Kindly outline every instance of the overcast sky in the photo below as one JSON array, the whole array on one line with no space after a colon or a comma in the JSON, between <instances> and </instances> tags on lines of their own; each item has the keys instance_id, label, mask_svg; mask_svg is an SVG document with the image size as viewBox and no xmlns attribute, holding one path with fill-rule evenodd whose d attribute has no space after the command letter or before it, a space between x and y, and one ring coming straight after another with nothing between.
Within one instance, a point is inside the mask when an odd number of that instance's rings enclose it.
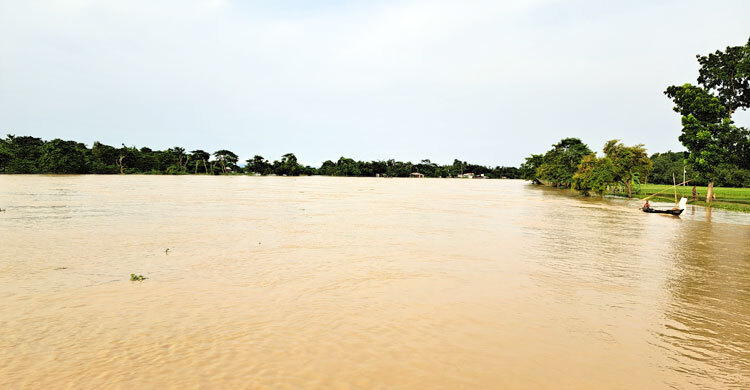
<instances>
[{"instance_id":1,"label":"overcast sky","mask_svg":"<svg viewBox=\"0 0 750 390\"><path fill-rule=\"evenodd\" d=\"M395 158L415 162L425 158L445 164L456 158L489 165L518 165L529 153L542 153L562 137L579 137L597 152L607 139L620 138L627 144L645 143L650 152L679 150L680 120L662 91L670 84L694 83L698 72L694 55L745 43L750 35L750 1L510 1L458 0L406 1L282 0L264 1L205 0L0 0L0 133L76 140L164 148L175 146L212 150L228 148L245 160L256 153L272 160L293 151L303 163L314 164L344 156L366 160ZM748 114L735 118L747 125Z\"/></svg>"}]
</instances>

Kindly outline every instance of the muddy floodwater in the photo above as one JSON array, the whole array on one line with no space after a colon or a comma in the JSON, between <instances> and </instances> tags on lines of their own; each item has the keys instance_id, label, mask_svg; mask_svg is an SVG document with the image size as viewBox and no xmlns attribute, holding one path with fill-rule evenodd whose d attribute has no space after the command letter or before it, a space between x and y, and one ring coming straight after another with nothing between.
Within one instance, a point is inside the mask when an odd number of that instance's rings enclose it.
<instances>
[{"instance_id":1,"label":"muddy floodwater","mask_svg":"<svg viewBox=\"0 0 750 390\"><path fill-rule=\"evenodd\" d=\"M151 176L0 176L0 247L0 389L155 389L159 388L340 389L750 389L750 215L689 207L681 218L641 213L637 201L589 199L512 180ZM147 280L131 283L130 273L142 274Z\"/></svg>"}]
</instances>

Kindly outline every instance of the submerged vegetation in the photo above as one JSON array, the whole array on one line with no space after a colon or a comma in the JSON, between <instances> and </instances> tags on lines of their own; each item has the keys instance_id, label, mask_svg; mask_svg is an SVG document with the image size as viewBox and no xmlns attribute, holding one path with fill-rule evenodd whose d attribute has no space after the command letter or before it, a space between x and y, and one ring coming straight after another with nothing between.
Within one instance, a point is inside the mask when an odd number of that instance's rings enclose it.
<instances>
[{"instance_id":1,"label":"submerged vegetation","mask_svg":"<svg viewBox=\"0 0 750 390\"><path fill-rule=\"evenodd\" d=\"M590 191L594 191L603 195L609 188L625 188L629 198L632 197L633 187L637 187L642 182L642 178L648 177L653 165L646 152L644 145L626 146L616 140L610 140L605 145L603 149L605 156L601 158L592 153L582 159L575 174L573 174L573 183L572 187L586 194Z\"/></svg>"}]
</instances>

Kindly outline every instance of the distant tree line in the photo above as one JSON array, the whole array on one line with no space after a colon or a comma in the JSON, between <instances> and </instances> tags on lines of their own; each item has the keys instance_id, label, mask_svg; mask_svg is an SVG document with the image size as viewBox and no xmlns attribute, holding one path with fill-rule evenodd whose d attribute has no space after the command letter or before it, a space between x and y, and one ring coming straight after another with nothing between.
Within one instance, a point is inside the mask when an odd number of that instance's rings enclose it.
<instances>
[{"instance_id":1,"label":"distant tree line","mask_svg":"<svg viewBox=\"0 0 750 390\"><path fill-rule=\"evenodd\" d=\"M488 178L520 178L519 171L517 167L489 167L458 160L449 165L440 165L425 159L416 164L394 160L378 161L358 161L343 156L336 161L327 160L319 167L301 165L293 153L284 154L279 160L271 161L257 155L241 164L238 157L234 152L224 149L211 153L201 150L186 151L183 147L175 147L164 150L156 150L146 147L139 148L127 146L115 147L96 142L90 148L82 143L57 139L46 141L36 137L9 135L0 141L0 173L17 174L51 173L56 174L207 174L212 175L245 173L249 174L297 176L302 175L408 177L413 173L419 173L427 177L455 177L469 172L477 176L482 175Z\"/></svg>"},{"instance_id":2,"label":"distant tree line","mask_svg":"<svg viewBox=\"0 0 750 390\"><path fill-rule=\"evenodd\" d=\"M434 163L427 159L422 160L416 164L393 160L364 162L342 157L335 162L329 160L324 162L318 170L318 174L332 176L368 176L407 177L412 173L420 173L427 177L455 177L467 173L472 173L476 176L483 175L488 178L520 178L518 168L497 166L493 168L477 164L473 164L455 159L451 165L442 165Z\"/></svg>"}]
</instances>

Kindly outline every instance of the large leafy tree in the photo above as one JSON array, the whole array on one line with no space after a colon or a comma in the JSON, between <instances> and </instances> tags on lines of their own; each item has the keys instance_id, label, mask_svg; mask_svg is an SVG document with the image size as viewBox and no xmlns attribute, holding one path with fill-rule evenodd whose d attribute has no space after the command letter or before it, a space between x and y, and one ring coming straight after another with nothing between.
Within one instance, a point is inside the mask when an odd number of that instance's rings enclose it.
<instances>
[{"instance_id":1,"label":"large leafy tree","mask_svg":"<svg viewBox=\"0 0 750 390\"><path fill-rule=\"evenodd\" d=\"M634 183L640 183L645 181L652 168L652 164L643 145L625 146L616 139L606 142L603 150L605 157L599 158L593 153L583 157L573 177L572 187L586 194L591 191L603 194L606 190L624 187L628 193L628 198L632 197L632 188Z\"/></svg>"},{"instance_id":2,"label":"large leafy tree","mask_svg":"<svg viewBox=\"0 0 750 390\"><path fill-rule=\"evenodd\" d=\"M673 174L682 178L684 172L688 177L693 177L694 173L691 166L684 164L689 153L683 152L674 152L669 151L662 153L656 153L650 156L650 158L653 164L653 168L648 177L648 182L655 184L673 184ZM691 184L698 184L701 182L692 182Z\"/></svg>"},{"instance_id":3,"label":"large leafy tree","mask_svg":"<svg viewBox=\"0 0 750 390\"><path fill-rule=\"evenodd\" d=\"M187 171L187 167L190 160L191 155L186 153L184 148L176 146L159 153L158 154L160 162L160 169L171 174L184 173Z\"/></svg>"},{"instance_id":4,"label":"large leafy tree","mask_svg":"<svg viewBox=\"0 0 750 390\"><path fill-rule=\"evenodd\" d=\"M213 154L222 169L222 173L227 173L228 169L236 170L237 166L236 165L238 161L238 156L234 153L228 150L218 150Z\"/></svg>"},{"instance_id":5,"label":"large leafy tree","mask_svg":"<svg viewBox=\"0 0 750 390\"><path fill-rule=\"evenodd\" d=\"M391 159L386 162L386 176L391 177L408 177L413 170L411 162L402 162Z\"/></svg>"},{"instance_id":6,"label":"large leafy tree","mask_svg":"<svg viewBox=\"0 0 750 390\"><path fill-rule=\"evenodd\" d=\"M298 163L297 158L293 153L287 153L282 156L281 161L274 161L273 168L274 172L278 175L297 176L300 174L300 167Z\"/></svg>"},{"instance_id":7,"label":"large leafy tree","mask_svg":"<svg viewBox=\"0 0 750 390\"><path fill-rule=\"evenodd\" d=\"M414 165L414 170L428 177L435 177L440 176L439 172L439 168L437 164L433 163L428 159L422 159L419 164Z\"/></svg>"},{"instance_id":8,"label":"large leafy tree","mask_svg":"<svg viewBox=\"0 0 750 390\"><path fill-rule=\"evenodd\" d=\"M617 181L615 172L616 168L609 157L597 158L596 154L592 153L583 157L573 178L572 187L588 196L592 191L600 195L604 195L614 184Z\"/></svg>"},{"instance_id":9,"label":"large leafy tree","mask_svg":"<svg viewBox=\"0 0 750 390\"><path fill-rule=\"evenodd\" d=\"M20 173L24 174L35 173L40 173L39 164L39 159L42 154L42 148L44 144L43 140L39 138L27 136L20 136L8 135L6 141L6 153L11 156L6 166L7 173Z\"/></svg>"},{"instance_id":10,"label":"large leafy tree","mask_svg":"<svg viewBox=\"0 0 750 390\"><path fill-rule=\"evenodd\" d=\"M210 159L210 155L208 152L198 149L200 150L194 150L190 152L190 161L193 161L194 167L194 173L197 174L201 165L205 173L209 173L208 166L208 160Z\"/></svg>"},{"instance_id":11,"label":"large leafy tree","mask_svg":"<svg viewBox=\"0 0 750 390\"><path fill-rule=\"evenodd\" d=\"M372 170L372 174L373 176L378 175L386 175L388 167L387 166L387 162L379 160L377 161L372 161L371 164Z\"/></svg>"},{"instance_id":12,"label":"large leafy tree","mask_svg":"<svg viewBox=\"0 0 750 390\"><path fill-rule=\"evenodd\" d=\"M88 173L89 169L89 162L87 156L87 149L85 145L77 143L73 141L66 141L59 139L55 139L45 143L42 148L42 153L39 160L40 169L44 172L63 174L75 174Z\"/></svg>"},{"instance_id":13,"label":"large leafy tree","mask_svg":"<svg viewBox=\"0 0 750 390\"><path fill-rule=\"evenodd\" d=\"M132 168L139 172L161 172L172 163L169 154L165 152L155 151L147 147L143 147L138 150L137 157Z\"/></svg>"},{"instance_id":14,"label":"large leafy tree","mask_svg":"<svg viewBox=\"0 0 750 390\"><path fill-rule=\"evenodd\" d=\"M92 173L101 174L110 174L118 172L117 162L119 158L119 152L115 147L101 143L97 141L91 146L90 157L92 168Z\"/></svg>"},{"instance_id":15,"label":"large leafy tree","mask_svg":"<svg viewBox=\"0 0 750 390\"><path fill-rule=\"evenodd\" d=\"M127 173L138 172L137 164L141 156L141 152L137 148L133 146L129 147L123 144L121 148L117 151L119 155L117 161L117 165L119 169L120 174L125 174L127 169Z\"/></svg>"},{"instance_id":16,"label":"large leafy tree","mask_svg":"<svg viewBox=\"0 0 750 390\"><path fill-rule=\"evenodd\" d=\"M490 177L495 178L519 178L520 174L519 172L519 168L513 167L509 167L497 166L491 171Z\"/></svg>"},{"instance_id":17,"label":"large leafy tree","mask_svg":"<svg viewBox=\"0 0 750 390\"><path fill-rule=\"evenodd\" d=\"M361 164L350 158L342 157L336 162L333 174L336 176L360 176L361 174L360 168Z\"/></svg>"},{"instance_id":18,"label":"large leafy tree","mask_svg":"<svg viewBox=\"0 0 750 390\"><path fill-rule=\"evenodd\" d=\"M731 117L736 110L750 108L750 39L745 46L728 47L723 51L717 51L706 56L697 55L700 67L698 80L699 86L688 84L667 87L665 93L675 104L673 109L682 115L682 133L679 138L682 143L689 151L687 161L702 179L708 180L707 202L711 202L714 184L721 166L731 165L742 167L750 164L750 131L734 124Z\"/></svg>"},{"instance_id":19,"label":"large leafy tree","mask_svg":"<svg viewBox=\"0 0 750 390\"><path fill-rule=\"evenodd\" d=\"M714 92L721 102L727 108L729 117L738 109L745 109L750 107L750 38L745 46L728 47L723 51L718 50L705 56L697 55L697 60L700 65L698 83L706 89Z\"/></svg>"},{"instance_id":20,"label":"large leafy tree","mask_svg":"<svg viewBox=\"0 0 750 390\"><path fill-rule=\"evenodd\" d=\"M336 163L330 160L326 160L326 161L322 163L320 168L318 170L319 174L329 176L334 176L336 173Z\"/></svg>"},{"instance_id":21,"label":"large leafy tree","mask_svg":"<svg viewBox=\"0 0 750 390\"><path fill-rule=\"evenodd\" d=\"M579 138L566 138L553 145L552 149L545 154L542 159L542 163L537 170L537 177L551 185L559 187L571 187L573 176L577 171L578 167L584 156L591 154L593 152Z\"/></svg>"},{"instance_id":22,"label":"large leafy tree","mask_svg":"<svg viewBox=\"0 0 750 390\"><path fill-rule=\"evenodd\" d=\"M271 165L266 159L259 155L256 155L251 159L246 160L247 165L245 166L247 172L251 173L255 173L263 175L268 175L271 171Z\"/></svg>"},{"instance_id":23,"label":"large leafy tree","mask_svg":"<svg viewBox=\"0 0 750 390\"><path fill-rule=\"evenodd\" d=\"M526 158L524 163L522 163L519 169L520 178L525 180L532 181L538 184L537 175L537 170L543 162L543 155L539 154L532 154L531 156Z\"/></svg>"},{"instance_id":24,"label":"large leafy tree","mask_svg":"<svg viewBox=\"0 0 750 390\"><path fill-rule=\"evenodd\" d=\"M462 161L458 159L454 159L454 161L451 167L450 172L451 176L456 176L462 174L463 174L466 169L467 163Z\"/></svg>"},{"instance_id":25,"label":"large leafy tree","mask_svg":"<svg viewBox=\"0 0 750 390\"><path fill-rule=\"evenodd\" d=\"M635 183L640 183L646 180L651 170L653 165L646 152L644 145L640 144L632 146L626 146L615 139L607 142L604 147L603 151L608 159L612 161L614 180L625 186L627 190L629 198L632 198L632 185Z\"/></svg>"}]
</instances>

